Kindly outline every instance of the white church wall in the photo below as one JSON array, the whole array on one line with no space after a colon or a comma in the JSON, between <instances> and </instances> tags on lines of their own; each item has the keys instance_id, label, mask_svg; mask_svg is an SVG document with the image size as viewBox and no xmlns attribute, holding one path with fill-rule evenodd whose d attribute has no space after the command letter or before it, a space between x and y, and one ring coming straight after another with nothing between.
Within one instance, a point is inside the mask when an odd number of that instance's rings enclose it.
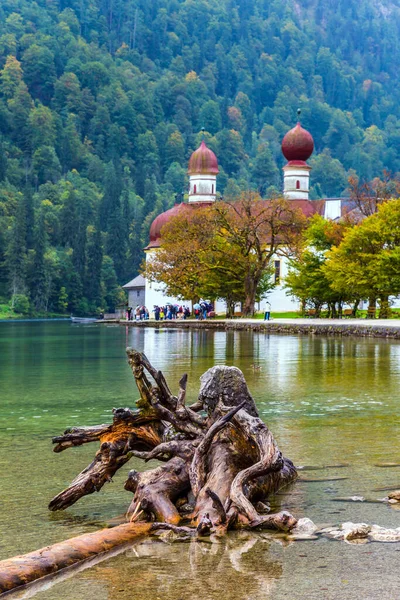
<instances>
[{"instance_id":1,"label":"white church wall","mask_svg":"<svg viewBox=\"0 0 400 600\"><path fill-rule=\"evenodd\" d=\"M145 304L152 316L151 312L154 306L164 306L169 303L175 305L175 304L184 306L188 306L191 311L191 301L184 301L172 296L167 295L165 291L165 284L158 282L153 282L146 279L145 294ZM146 251L146 262L149 262L157 251L156 249Z\"/></svg>"},{"instance_id":2,"label":"white church wall","mask_svg":"<svg viewBox=\"0 0 400 600\"><path fill-rule=\"evenodd\" d=\"M300 308L300 303L291 296L288 295L285 286L285 278L288 272L289 262L286 256L274 256L273 259L276 269L273 275L274 279L278 274L278 268L279 270L279 283L266 294L265 298L262 298L259 304L259 309L262 313L266 311L268 301L270 303L272 312L287 312L298 311ZM277 264L277 263L279 263L279 268Z\"/></svg>"}]
</instances>

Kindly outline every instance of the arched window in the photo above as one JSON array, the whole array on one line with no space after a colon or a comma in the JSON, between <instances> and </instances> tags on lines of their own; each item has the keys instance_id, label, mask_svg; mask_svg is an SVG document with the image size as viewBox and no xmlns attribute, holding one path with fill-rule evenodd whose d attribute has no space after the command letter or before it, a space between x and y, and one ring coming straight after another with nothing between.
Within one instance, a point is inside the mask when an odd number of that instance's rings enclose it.
<instances>
[{"instance_id":1,"label":"arched window","mask_svg":"<svg viewBox=\"0 0 400 600\"><path fill-rule=\"evenodd\" d=\"M197 187L195 183L194 186L194 192L192 193L196 194L197 190Z\"/></svg>"},{"instance_id":2,"label":"arched window","mask_svg":"<svg viewBox=\"0 0 400 600\"><path fill-rule=\"evenodd\" d=\"M298 179L296 182L296 189L299 190L300 188L300 182Z\"/></svg>"},{"instance_id":3,"label":"arched window","mask_svg":"<svg viewBox=\"0 0 400 600\"><path fill-rule=\"evenodd\" d=\"M214 184L212 184L212 194L214 194Z\"/></svg>"}]
</instances>

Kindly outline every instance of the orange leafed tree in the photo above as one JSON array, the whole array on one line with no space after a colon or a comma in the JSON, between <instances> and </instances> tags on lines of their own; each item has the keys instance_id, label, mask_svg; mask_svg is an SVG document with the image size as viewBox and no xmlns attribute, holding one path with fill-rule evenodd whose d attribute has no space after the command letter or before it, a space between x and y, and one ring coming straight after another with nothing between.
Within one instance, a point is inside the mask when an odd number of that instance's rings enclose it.
<instances>
[{"instance_id":1,"label":"orange leafed tree","mask_svg":"<svg viewBox=\"0 0 400 600\"><path fill-rule=\"evenodd\" d=\"M257 194L246 192L235 202L218 202L211 206L185 211L166 224L162 230L162 247L147 264L144 271L145 276L154 281L163 282L169 294L188 299L197 300L200 296L226 299L228 303L243 302L243 316L253 316L256 297L262 290L273 257L291 253L297 244L305 223L304 215L289 202L283 199L261 200Z\"/></svg>"},{"instance_id":2,"label":"orange leafed tree","mask_svg":"<svg viewBox=\"0 0 400 600\"><path fill-rule=\"evenodd\" d=\"M400 196L400 180L398 176L393 176L389 171L384 171L381 179L377 177L371 181L367 182L360 182L357 176L351 176L348 181L350 197L356 207L363 217L367 217L377 212L378 206L389 200Z\"/></svg>"}]
</instances>

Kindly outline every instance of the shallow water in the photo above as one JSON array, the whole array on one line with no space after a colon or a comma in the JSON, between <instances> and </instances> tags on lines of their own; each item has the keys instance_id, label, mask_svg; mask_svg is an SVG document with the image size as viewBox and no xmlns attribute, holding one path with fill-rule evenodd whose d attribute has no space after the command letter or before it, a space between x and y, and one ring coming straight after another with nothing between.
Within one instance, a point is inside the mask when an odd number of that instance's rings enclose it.
<instances>
[{"instance_id":1,"label":"shallow water","mask_svg":"<svg viewBox=\"0 0 400 600\"><path fill-rule=\"evenodd\" d=\"M286 493L275 496L274 505L319 523L362 521L390 527L400 527L400 511L383 504L333 502L336 497L356 495L379 499L386 494L373 488L400 485L400 468L378 468L375 463L400 462L399 434L400 343L393 340L277 336L247 332L163 330L44 322L40 323L0 323L0 559L37 548L96 528L127 509L131 495L122 489L128 470L140 465L131 460L101 492L85 498L65 512L48 513L47 502L90 462L96 448L91 444L55 455L51 450L51 437L72 425L92 425L110 421L112 406L132 406L137 394L124 352L127 344L144 351L153 363L163 370L175 390L183 371L189 374L189 398L195 399L201 374L213 364L233 364L242 369L264 420L269 424L283 452L297 464L317 466L348 463L349 467L301 472L301 479L346 478L335 481L299 481ZM400 598L399 544L350 545L324 539L285 545L262 534L233 533L217 544L145 542L127 552L38 594L42 599L151 600L222 599L339 598Z\"/></svg>"}]
</instances>

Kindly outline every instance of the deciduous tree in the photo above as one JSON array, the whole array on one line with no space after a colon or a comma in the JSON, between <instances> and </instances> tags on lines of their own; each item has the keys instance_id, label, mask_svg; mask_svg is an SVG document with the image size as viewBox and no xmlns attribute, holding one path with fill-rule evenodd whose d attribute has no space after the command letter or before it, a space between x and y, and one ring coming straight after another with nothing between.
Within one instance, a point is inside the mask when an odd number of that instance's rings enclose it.
<instances>
[{"instance_id":1,"label":"deciduous tree","mask_svg":"<svg viewBox=\"0 0 400 600\"><path fill-rule=\"evenodd\" d=\"M304 217L284 199L263 201L253 193L245 193L237 202L219 202L209 207L192 210L189 206L162 228L162 246L146 267L146 277L163 283L167 288L168 293L189 299L197 300L200 296L226 299L228 304L239 301L243 303L243 315L248 316L253 315L255 302L261 286L265 286L264 274L269 271L272 258L277 255L287 254L297 241L299 233L304 224Z\"/></svg>"},{"instance_id":2,"label":"deciduous tree","mask_svg":"<svg viewBox=\"0 0 400 600\"><path fill-rule=\"evenodd\" d=\"M378 207L378 211L366 218L358 225L348 230L341 243L327 253L327 261L323 268L324 273L330 282L332 289L342 293L353 293L362 298L370 298L370 303L373 307L376 299L380 300L381 308L380 317L388 317L388 300L390 295L400 294L400 199L384 202Z\"/></svg>"}]
</instances>

